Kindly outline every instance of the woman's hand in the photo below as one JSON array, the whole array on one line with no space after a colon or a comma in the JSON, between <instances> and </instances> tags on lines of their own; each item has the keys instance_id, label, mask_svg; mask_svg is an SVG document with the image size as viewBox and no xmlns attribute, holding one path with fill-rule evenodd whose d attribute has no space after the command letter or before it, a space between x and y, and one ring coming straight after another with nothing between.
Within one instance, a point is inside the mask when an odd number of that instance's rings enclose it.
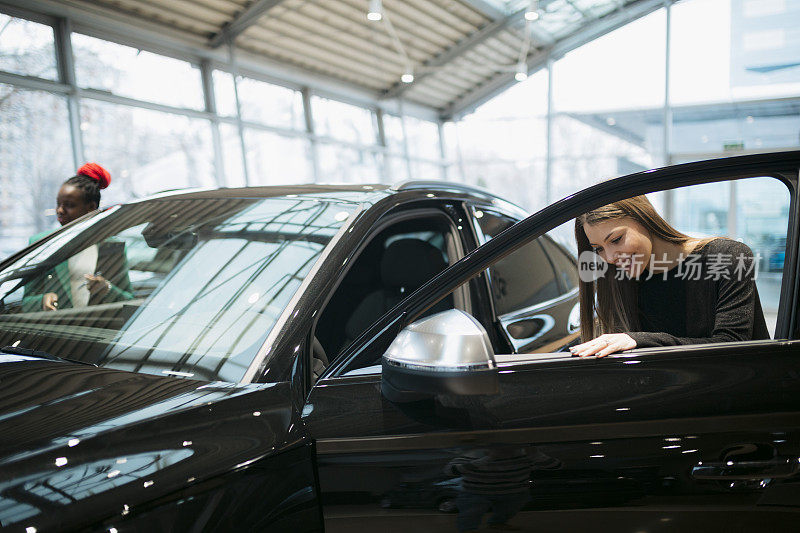
<instances>
[{"instance_id":1,"label":"woman's hand","mask_svg":"<svg viewBox=\"0 0 800 533\"><path fill-rule=\"evenodd\" d=\"M580 357L586 357L594 355L598 357L604 357L610 354L618 352L632 349L636 347L636 341L628 335L624 333L619 333L615 334L604 334L587 342L574 346L570 348L571 353Z\"/></svg>"},{"instance_id":2,"label":"woman's hand","mask_svg":"<svg viewBox=\"0 0 800 533\"><path fill-rule=\"evenodd\" d=\"M52 293L45 293L42 298L42 306L43 310L48 311L53 311L57 310L58 302L58 294L50 292Z\"/></svg>"},{"instance_id":3,"label":"woman's hand","mask_svg":"<svg viewBox=\"0 0 800 533\"><path fill-rule=\"evenodd\" d=\"M105 278L98 274L97 275L85 274L84 276L87 281L87 288L92 296L97 295L103 296L110 291L111 285Z\"/></svg>"}]
</instances>

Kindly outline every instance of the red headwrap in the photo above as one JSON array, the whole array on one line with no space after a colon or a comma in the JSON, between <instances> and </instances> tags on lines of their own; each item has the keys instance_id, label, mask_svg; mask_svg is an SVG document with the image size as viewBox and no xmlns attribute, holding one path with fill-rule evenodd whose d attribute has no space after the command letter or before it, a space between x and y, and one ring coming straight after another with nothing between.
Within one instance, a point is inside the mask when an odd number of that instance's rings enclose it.
<instances>
[{"instance_id":1,"label":"red headwrap","mask_svg":"<svg viewBox=\"0 0 800 533\"><path fill-rule=\"evenodd\" d=\"M108 171L98 164L91 162L85 164L78 169L77 174L89 177L98 181L100 190L107 188L111 180L111 176Z\"/></svg>"}]
</instances>

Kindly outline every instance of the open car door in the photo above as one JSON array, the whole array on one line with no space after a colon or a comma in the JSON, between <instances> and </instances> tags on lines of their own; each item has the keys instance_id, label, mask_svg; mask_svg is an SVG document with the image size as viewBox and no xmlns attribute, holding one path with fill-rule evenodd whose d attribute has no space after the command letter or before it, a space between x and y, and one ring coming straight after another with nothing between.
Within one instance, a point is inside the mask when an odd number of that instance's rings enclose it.
<instances>
[{"instance_id":1,"label":"open car door","mask_svg":"<svg viewBox=\"0 0 800 533\"><path fill-rule=\"evenodd\" d=\"M640 173L604 182L561 200L504 231L417 290L380 319L327 369L308 396L303 418L315 441L326 530L447 531L477 529L484 524L530 531L700 530L704 531L795 530L800 514L800 345L798 338L798 175L800 152L749 156L687 164ZM521 355L497 353L477 321L458 309L417 321L425 310L520 247L587 211L632 196L712 183L738 184L754 178L771 180L785 194L785 250L775 301L773 340L636 349L601 359L571 357L569 352Z\"/></svg>"}]
</instances>

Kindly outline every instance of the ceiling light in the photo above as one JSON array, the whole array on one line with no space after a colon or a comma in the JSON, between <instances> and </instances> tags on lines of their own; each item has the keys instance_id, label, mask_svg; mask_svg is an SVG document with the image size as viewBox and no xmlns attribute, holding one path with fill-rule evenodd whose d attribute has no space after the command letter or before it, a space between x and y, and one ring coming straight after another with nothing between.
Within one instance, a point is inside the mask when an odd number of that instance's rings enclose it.
<instances>
[{"instance_id":1,"label":"ceiling light","mask_svg":"<svg viewBox=\"0 0 800 533\"><path fill-rule=\"evenodd\" d=\"M369 5L369 9L367 15L367 19L371 21L381 21L383 16L382 11L382 0L370 0Z\"/></svg>"},{"instance_id":2,"label":"ceiling light","mask_svg":"<svg viewBox=\"0 0 800 533\"><path fill-rule=\"evenodd\" d=\"M531 0L529 7L524 14L524 18L529 21L535 21L539 19L540 15L539 16L538 1L536 0Z\"/></svg>"},{"instance_id":3,"label":"ceiling light","mask_svg":"<svg viewBox=\"0 0 800 533\"><path fill-rule=\"evenodd\" d=\"M401 77L401 81L408 84L412 83L414 80L413 70L409 67Z\"/></svg>"},{"instance_id":4,"label":"ceiling light","mask_svg":"<svg viewBox=\"0 0 800 533\"><path fill-rule=\"evenodd\" d=\"M521 82L526 80L528 76L527 73L527 66L524 62L520 62L517 66L515 76L514 76L517 81Z\"/></svg>"}]
</instances>

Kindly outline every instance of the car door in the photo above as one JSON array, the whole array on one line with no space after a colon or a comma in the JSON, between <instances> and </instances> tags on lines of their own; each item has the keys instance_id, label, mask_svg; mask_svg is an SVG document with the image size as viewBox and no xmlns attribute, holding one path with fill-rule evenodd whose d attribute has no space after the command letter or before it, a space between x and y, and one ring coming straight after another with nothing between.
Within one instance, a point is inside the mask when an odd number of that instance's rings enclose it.
<instances>
[{"instance_id":1,"label":"car door","mask_svg":"<svg viewBox=\"0 0 800 533\"><path fill-rule=\"evenodd\" d=\"M451 531L464 528L468 518L505 509L509 525L528 531L600 530L795 531L800 491L797 474L800 448L800 345L797 339L797 266L798 234L797 169L800 164L800 152L688 164L604 182L554 204L505 231L425 285L375 323L339 360L335 361L307 397L303 420L317 447L317 461L326 531L341 531L379 527L385 530ZM383 354L396 335L433 303L514 250L585 211L622 198L702 182L747 178L768 175L786 184L790 199L787 210L787 243L774 340L640 349L601 359L576 359L563 354L496 354L498 388L496 394L472 395L432 394L407 402L392 402L381 394L381 375L357 371ZM498 494L489 508L470 500L465 488L477 474L501 485L513 482L498 465L505 459L511 470L527 469L527 502Z\"/></svg>"}]
</instances>

